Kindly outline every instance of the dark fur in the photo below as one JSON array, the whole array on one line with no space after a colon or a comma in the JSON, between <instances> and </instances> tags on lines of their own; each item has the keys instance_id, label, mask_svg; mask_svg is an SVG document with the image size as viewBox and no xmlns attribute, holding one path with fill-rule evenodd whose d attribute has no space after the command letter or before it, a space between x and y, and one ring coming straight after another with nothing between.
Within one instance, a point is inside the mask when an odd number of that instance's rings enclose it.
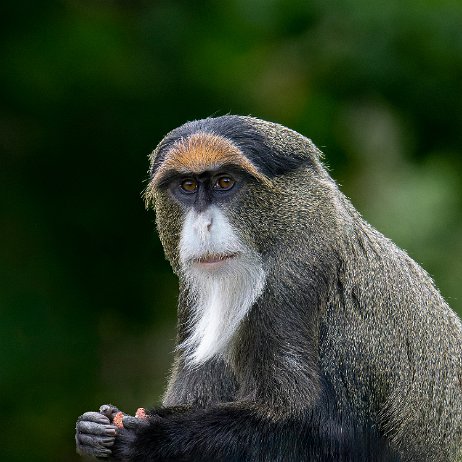
<instances>
[{"instance_id":1,"label":"dark fur","mask_svg":"<svg viewBox=\"0 0 462 462\"><path fill-rule=\"evenodd\" d=\"M178 351L162 408L153 411L149 420L132 429L125 430L115 439L114 460L141 461L264 461L360 462L401 461L456 462L461 456L462 430L462 328L459 320L448 307L426 273L402 251L368 225L340 192L319 161L320 153L309 140L284 127L251 118L229 116L188 123L168 134L151 157L153 173L176 140L202 130L223 136L235 143L260 171L271 179L271 188L252 181L244 185L233 200L220 205L247 245L260 252L267 277L264 291L238 329L226 358L216 358L197 368L186 367ZM183 210L165 190L149 191L156 205L158 229L167 256L179 275L178 246ZM188 335L188 289L180 279L178 343Z\"/></svg>"}]
</instances>

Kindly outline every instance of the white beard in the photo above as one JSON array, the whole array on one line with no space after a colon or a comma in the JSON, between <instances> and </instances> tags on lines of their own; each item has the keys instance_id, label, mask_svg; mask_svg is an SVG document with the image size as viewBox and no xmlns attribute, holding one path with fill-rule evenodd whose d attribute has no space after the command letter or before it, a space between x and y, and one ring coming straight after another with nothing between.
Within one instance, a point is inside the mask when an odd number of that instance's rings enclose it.
<instances>
[{"instance_id":1,"label":"white beard","mask_svg":"<svg viewBox=\"0 0 462 462\"><path fill-rule=\"evenodd\" d=\"M218 207L212 206L200 214L194 210L189 211L185 218L180 241L180 258L183 276L189 288L192 313L190 324L190 335L178 348L184 351L186 362L192 366L197 366L217 355L225 353L241 322L263 290L265 283L265 275L260 255L243 244L234 231L226 217ZM238 254L218 264L197 263L199 259L211 255L229 255Z\"/></svg>"}]
</instances>

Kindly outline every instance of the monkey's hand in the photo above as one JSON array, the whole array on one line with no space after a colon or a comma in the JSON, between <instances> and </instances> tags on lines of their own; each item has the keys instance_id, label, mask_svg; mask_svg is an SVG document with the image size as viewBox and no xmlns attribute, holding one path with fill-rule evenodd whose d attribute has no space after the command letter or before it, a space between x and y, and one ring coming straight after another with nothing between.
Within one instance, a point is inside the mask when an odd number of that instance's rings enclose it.
<instances>
[{"instance_id":1,"label":"monkey's hand","mask_svg":"<svg viewBox=\"0 0 462 462\"><path fill-rule=\"evenodd\" d=\"M137 431L146 425L148 416L143 408L139 408L134 418L119 411L115 406L109 404L101 406L99 412L87 412L78 418L76 428L76 440L77 452L82 455L97 458L107 458L111 460L118 461L126 460L126 447L130 446L135 437Z\"/></svg>"},{"instance_id":2,"label":"monkey's hand","mask_svg":"<svg viewBox=\"0 0 462 462\"><path fill-rule=\"evenodd\" d=\"M75 436L77 453L85 456L103 458L108 458L112 452L110 448L114 445L115 439L117 432L117 428L113 423L113 418L119 410L111 405L105 405L100 408L100 412L86 412L78 418L76 425L76 434Z\"/></svg>"}]
</instances>

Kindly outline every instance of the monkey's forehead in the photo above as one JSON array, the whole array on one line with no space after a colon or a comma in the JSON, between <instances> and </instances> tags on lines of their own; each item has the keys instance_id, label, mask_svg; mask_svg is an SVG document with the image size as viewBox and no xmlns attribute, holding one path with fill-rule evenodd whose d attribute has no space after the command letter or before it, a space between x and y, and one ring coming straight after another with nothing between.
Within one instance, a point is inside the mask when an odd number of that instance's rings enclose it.
<instances>
[{"instance_id":1,"label":"monkey's forehead","mask_svg":"<svg viewBox=\"0 0 462 462\"><path fill-rule=\"evenodd\" d=\"M189 137L178 139L169 149L165 155L162 162L158 167L152 179L153 186L159 185L165 177L174 172L182 174L199 174L203 172L216 170L223 166L233 165L245 171L265 184L270 181L244 154L232 141L219 135L203 132L192 133Z\"/></svg>"},{"instance_id":2,"label":"monkey's forehead","mask_svg":"<svg viewBox=\"0 0 462 462\"><path fill-rule=\"evenodd\" d=\"M319 159L320 153L311 141L298 133L281 125L248 116L227 115L213 118L209 118L188 122L168 133L150 156L151 166L151 187L155 187L165 178L169 170L179 173L197 173L218 168L224 164L232 164L246 171L261 181L270 182L274 178L304 166L311 167L315 172L322 168Z\"/></svg>"}]
</instances>

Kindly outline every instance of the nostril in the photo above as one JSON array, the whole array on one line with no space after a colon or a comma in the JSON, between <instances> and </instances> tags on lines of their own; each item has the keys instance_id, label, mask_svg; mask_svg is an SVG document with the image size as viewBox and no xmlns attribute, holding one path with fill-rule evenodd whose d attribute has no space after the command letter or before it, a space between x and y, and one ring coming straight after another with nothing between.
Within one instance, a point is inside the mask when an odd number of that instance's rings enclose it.
<instances>
[{"instance_id":1,"label":"nostril","mask_svg":"<svg viewBox=\"0 0 462 462\"><path fill-rule=\"evenodd\" d=\"M212 226L212 219L207 225L207 231L210 231Z\"/></svg>"}]
</instances>

